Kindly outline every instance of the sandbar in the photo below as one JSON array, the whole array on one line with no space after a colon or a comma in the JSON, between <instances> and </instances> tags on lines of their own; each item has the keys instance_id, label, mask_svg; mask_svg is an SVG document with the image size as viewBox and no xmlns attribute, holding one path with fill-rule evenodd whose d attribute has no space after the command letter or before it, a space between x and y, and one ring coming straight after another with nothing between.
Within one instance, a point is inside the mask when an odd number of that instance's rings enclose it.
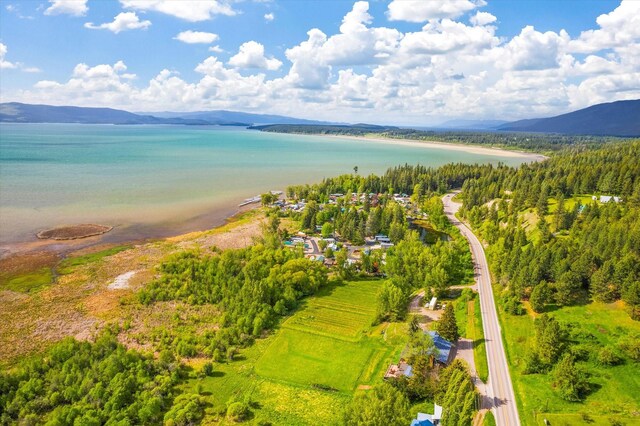
<instances>
[{"instance_id":1,"label":"sandbar","mask_svg":"<svg viewBox=\"0 0 640 426\"><path fill-rule=\"evenodd\" d=\"M460 151L474 154L485 155L489 155L508 158L520 158L527 159L534 162L546 160L547 156L537 153L513 150L509 150L501 148L480 146L471 144L454 143L422 140L393 138L339 135L313 135L338 139L346 139L385 144L412 147L420 147L440 149L454 151Z\"/></svg>"}]
</instances>

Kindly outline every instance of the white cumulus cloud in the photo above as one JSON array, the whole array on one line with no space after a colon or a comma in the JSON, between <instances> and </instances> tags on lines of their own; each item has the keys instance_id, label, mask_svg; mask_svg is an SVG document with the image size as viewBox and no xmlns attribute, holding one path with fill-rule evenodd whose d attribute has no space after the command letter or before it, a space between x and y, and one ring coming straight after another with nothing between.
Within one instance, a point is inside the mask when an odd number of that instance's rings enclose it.
<instances>
[{"instance_id":1,"label":"white cumulus cloud","mask_svg":"<svg viewBox=\"0 0 640 426\"><path fill-rule=\"evenodd\" d=\"M277 70L281 67L282 62L275 58L266 58L263 45L254 41L249 41L241 45L237 54L230 58L228 62L231 66L238 68L252 68L270 70Z\"/></svg>"},{"instance_id":2,"label":"white cumulus cloud","mask_svg":"<svg viewBox=\"0 0 640 426\"><path fill-rule=\"evenodd\" d=\"M640 43L640 1L634 0L623 0L619 6L610 13L601 15L596 19L599 29L583 31L578 39L571 41L570 47L572 51L583 53L591 53L610 48L619 48L634 44Z\"/></svg>"},{"instance_id":3,"label":"white cumulus cloud","mask_svg":"<svg viewBox=\"0 0 640 426\"><path fill-rule=\"evenodd\" d=\"M601 15L590 29L572 37L560 28L543 33L528 25L513 37L499 37L497 33L500 22L493 15L475 10L483 4L479 1L428 1L416 3L415 21L424 22L421 28L402 31L387 21L383 24L375 23L367 2L358 1L346 10L338 31L327 33L313 27L303 39L284 50L287 64L282 76L267 77L265 70L281 69L285 64L265 53L265 46L257 40L242 44L227 62L212 56L193 66L198 74L195 78L184 77L177 71L162 70L153 78L145 82L138 81L123 63L76 66L69 78L58 81L42 80L31 89L2 95L27 102L106 106L145 111L215 109L254 110L319 119L357 122L370 121L404 124L436 124L444 118L515 119L558 114L600 102L640 98L640 39L636 1L624 1L610 13ZM27 70L18 62L5 60L7 47L0 44L1 66ZM209 51L219 53L223 50L207 38ZM395 11L397 19L404 1L393 1Z\"/></svg>"},{"instance_id":4,"label":"white cumulus cloud","mask_svg":"<svg viewBox=\"0 0 640 426\"><path fill-rule=\"evenodd\" d=\"M12 69L17 67L16 64L10 62L5 60L5 57L8 51L8 49L6 45L2 43L0 43L0 69Z\"/></svg>"},{"instance_id":5,"label":"white cumulus cloud","mask_svg":"<svg viewBox=\"0 0 640 426\"><path fill-rule=\"evenodd\" d=\"M142 11L153 11L162 13L176 17L191 22L196 22L208 20L217 15L222 15L233 16L237 13L227 2L216 0L121 0L120 2L124 8Z\"/></svg>"},{"instance_id":6,"label":"white cumulus cloud","mask_svg":"<svg viewBox=\"0 0 640 426\"><path fill-rule=\"evenodd\" d=\"M274 13L267 13L264 15L264 19L268 22L274 21L275 17Z\"/></svg>"},{"instance_id":7,"label":"white cumulus cloud","mask_svg":"<svg viewBox=\"0 0 640 426\"><path fill-rule=\"evenodd\" d=\"M68 14L74 16L84 16L88 10L87 3L88 0L49 0L50 6L45 10L44 14L47 15Z\"/></svg>"},{"instance_id":8,"label":"white cumulus cloud","mask_svg":"<svg viewBox=\"0 0 640 426\"><path fill-rule=\"evenodd\" d=\"M470 18L470 22L474 25L479 26L487 25L493 23L498 19L493 15L491 13L478 11L475 15Z\"/></svg>"},{"instance_id":9,"label":"white cumulus cloud","mask_svg":"<svg viewBox=\"0 0 640 426\"><path fill-rule=\"evenodd\" d=\"M560 58L561 51L569 41L569 36L563 29L559 34L551 31L541 33L535 30L533 26L527 26L522 29L520 34L514 37L505 47L505 53L509 56L504 59L503 63L516 70L540 70L558 67Z\"/></svg>"},{"instance_id":10,"label":"white cumulus cloud","mask_svg":"<svg viewBox=\"0 0 640 426\"><path fill-rule=\"evenodd\" d=\"M393 0L388 6L387 16L392 21L425 22L430 20L448 18L456 18L468 12L486 4L483 0Z\"/></svg>"},{"instance_id":11,"label":"white cumulus cloud","mask_svg":"<svg viewBox=\"0 0 640 426\"><path fill-rule=\"evenodd\" d=\"M181 32L174 37L174 39L185 43L192 44L208 44L212 43L220 37L218 35L213 33L207 32L193 31L189 30Z\"/></svg>"},{"instance_id":12,"label":"white cumulus cloud","mask_svg":"<svg viewBox=\"0 0 640 426\"><path fill-rule=\"evenodd\" d=\"M27 66L20 62L11 62L5 59L8 49L6 45L0 42L0 69L18 69L24 72L29 73L38 73L42 71L42 70L36 67L31 66Z\"/></svg>"},{"instance_id":13,"label":"white cumulus cloud","mask_svg":"<svg viewBox=\"0 0 640 426\"><path fill-rule=\"evenodd\" d=\"M122 31L148 28L152 23L148 20L141 21L135 12L123 12L115 16L113 21L109 23L104 23L99 25L95 25L91 22L84 23L84 26L89 29L105 29L111 31L116 34L120 33Z\"/></svg>"}]
</instances>

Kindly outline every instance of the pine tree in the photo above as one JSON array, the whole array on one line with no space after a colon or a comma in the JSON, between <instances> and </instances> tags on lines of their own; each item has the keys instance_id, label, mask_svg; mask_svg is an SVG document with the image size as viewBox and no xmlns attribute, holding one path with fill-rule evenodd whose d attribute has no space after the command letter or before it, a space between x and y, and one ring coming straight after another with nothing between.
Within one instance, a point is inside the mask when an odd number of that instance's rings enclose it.
<instances>
[{"instance_id":1,"label":"pine tree","mask_svg":"<svg viewBox=\"0 0 640 426\"><path fill-rule=\"evenodd\" d=\"M535 322L536 330L536 348L538 356L541 362L548 366L554 364L558 359L564 350L566 338L564 333L556 319L543 313Z\"/></svg>"},{"instance_id":2,"label":"pine tree","mask_svg":"<svg viewBox=\"0 0 640 426\"><path fill-rule=\"evenodd\" d=\"M623 300L626 302L631 318L635 320L640 320L640 281L636 281L631 283L623 295Z\"/></svg>"},{"instance_id":3,"label":"pine tree","mask_svg":"<svg viewBox=\"0 0 640 426\"><path fill-rule=\"evenodd\" d=\"M449 303L446 307L442 316L438 323L437 332L444 338L454 343L458 341L459 335L459 330L457 324L453 307L453 304Z\"/></svg>"},{"instance_id":4,"label":"pine tree","mask_svg":"<svg viewBox=\"0 0 640 426\"><path fill-rule=\"evenodd\" d=\"M581 401L589 390L589 384L587 380L586 374L583 369L576 365L571 355L565 355L553 370L554 385L560 393L561 398L573 402Z\"/></svg>"},{"instance_id":5,"label":"pine tree","mask_svg":"<svg viewBox=\"0 0 640 426\"><path fill-rule=\"evenodd\" d=\"M534 288L532 292L529 300L532 308L535 312L540 313L544 309L544 305L549 301L551 295L549 286L546 281L542 281Z\"/></svg>"}]
</instances>

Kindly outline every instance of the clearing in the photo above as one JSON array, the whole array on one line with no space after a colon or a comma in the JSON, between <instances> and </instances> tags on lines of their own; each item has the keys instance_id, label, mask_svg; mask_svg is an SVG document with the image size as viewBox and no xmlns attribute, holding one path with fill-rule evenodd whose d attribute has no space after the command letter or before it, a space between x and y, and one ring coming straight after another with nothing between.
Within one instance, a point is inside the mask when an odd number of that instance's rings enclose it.
<instances>
[{"instance_id":1,"label":"clearing","mask_svg":"<svg viewBox=\"0 0 640 426\"><path fill-rule=\"evenodd\" d=\"M531 345L534 327L532 315L514 316L500 311L500 316L514 388L518 401L522 425L543 425L545 418L555 425L568 425L588 423L597 424L611 424L618 420L627 425L640 425L640 376L638 363L628 358L619 347L626 340L640 337L640 323L633 321L625 311L622 302L612 304L592 303L585 305L565 307L549 313L563 323L574 328L572 345L584 344L598 348L608 345L614 347L619 354L623 356L623 361L620 365L610 366L599 366L591 356L589 360L579 363L587 369L590 375L591 392L582 403L572 403L561 399L553 388L551 375L547 374L534 374L524 375L525 359Z\"/></svg>"},{"instance_id":2,"label":"clearing","mask_svg":"<svg viewBox=\"0 0 640 426\"><path fill-rule=\"evenodd\" d=\"M256 364L256 372L265 378L294 384L347 392L353 392L359 384L369 384L381 378L385 363L393 358L403 348L404 342L398 346L396 341L388 344L381 333L371 333L371 325L375 317L376 294L382 281L364 280L349 282L329 287L315 296L308 299L305 307L286 320L276 337Z\"/></svg>"}]
</instances>

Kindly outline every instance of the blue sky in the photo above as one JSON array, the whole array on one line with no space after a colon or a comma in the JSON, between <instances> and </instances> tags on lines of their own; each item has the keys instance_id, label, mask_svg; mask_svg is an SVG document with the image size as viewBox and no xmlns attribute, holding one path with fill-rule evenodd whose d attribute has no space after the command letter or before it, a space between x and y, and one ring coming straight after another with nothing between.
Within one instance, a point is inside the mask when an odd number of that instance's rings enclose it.
<instances>
[{"instance_id":1,"label":"blue sky","mask_svg":"<svg viewBox=\"0 0 640 426\"><path fill-rule=\"evenodd\" d=\"M640 98L640 1L580 0L550 1L464 0L309 1L287 0L256 1L186 0L2 0L0 14L0 100L113 107L136 111L227 109L293 115L310 118L402 124L427 125L454 118L493 118L512 119L560 113L601 102Z\"/></svg>"}]
</instances>

